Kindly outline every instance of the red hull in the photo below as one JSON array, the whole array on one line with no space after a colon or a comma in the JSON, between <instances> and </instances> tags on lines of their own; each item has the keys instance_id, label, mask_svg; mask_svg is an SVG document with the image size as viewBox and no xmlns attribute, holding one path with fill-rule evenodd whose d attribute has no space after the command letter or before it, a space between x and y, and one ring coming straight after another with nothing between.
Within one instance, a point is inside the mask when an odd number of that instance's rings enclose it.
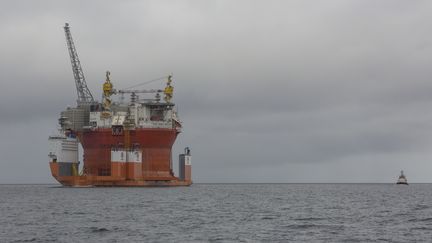
<instances>
[{"instance_id":1,"label":"red hull","mask_svg":"<svg viewBox=\"0 0 432 243\"><path fill-rule=\"evenodd\" d=\"M189 172L188 179L180 180L174 176L172 168L172 147L176 138L178 133L176 129L149 128L145 129L130 130L128 135L123 134L119 135L112 135L112 129L99 129L92 131L85 131L78 134L79 139L84 149L84 175L66 176L59 176L57 163L50 163L51 170L54 177L62 184L66 186L187 186L191 184L190 175L190 168L186 168ZM111 161L111 151L116 148L132 148L142 152L142 157L140 162L119 162Z\"/></svg>"}]
</instances>

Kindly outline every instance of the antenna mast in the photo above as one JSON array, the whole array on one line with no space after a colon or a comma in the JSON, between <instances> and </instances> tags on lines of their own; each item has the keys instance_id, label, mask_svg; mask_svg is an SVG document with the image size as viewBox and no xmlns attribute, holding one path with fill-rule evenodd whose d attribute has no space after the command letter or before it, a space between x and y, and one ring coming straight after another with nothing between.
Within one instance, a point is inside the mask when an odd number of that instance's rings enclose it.
<instances>
[{"instance_id":1,"label":"antenna mast","mask_svg":"<svg viewBox=\"0 0 432 243\"><path fill-rule=\"evenodd\" d=\"M94 101L93 97L90 91L87 86L83 72L80 63L77 52L75 48L74 44L68 23L65 23L64 29L69 53L72 66L73 73L76 85L77 92L78 96L78 100L77 101L78 105L84 103L89 103Z\"/></svg>"}]
</instances>

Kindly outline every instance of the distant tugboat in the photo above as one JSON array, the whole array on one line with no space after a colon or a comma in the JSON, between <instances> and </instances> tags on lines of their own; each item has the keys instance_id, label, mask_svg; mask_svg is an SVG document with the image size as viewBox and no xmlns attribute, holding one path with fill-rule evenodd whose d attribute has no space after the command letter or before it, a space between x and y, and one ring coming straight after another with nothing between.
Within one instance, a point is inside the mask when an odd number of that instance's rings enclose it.
<instances>
[{"instance_id":1,"label":"distant tugboat","mask_svg":"<svg viewBox=\"0 0 432 243\"><path fill-rule=\"evenodd\" d=\"M401 171L401 174L398 179L396 184L401 184L408 185L407 179L406 178L404 174L403 175L403 171Z\"/></svg>"}]
</instances>

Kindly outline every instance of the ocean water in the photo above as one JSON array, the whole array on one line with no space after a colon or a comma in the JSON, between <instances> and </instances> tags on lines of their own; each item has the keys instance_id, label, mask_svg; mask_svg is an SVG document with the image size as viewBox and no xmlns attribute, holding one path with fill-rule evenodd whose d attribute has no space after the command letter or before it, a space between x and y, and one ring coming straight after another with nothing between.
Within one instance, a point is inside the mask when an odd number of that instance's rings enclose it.
<instances>
[{"instance_id":1,"label":"ocean water","mask_svg":"<svg viewBox=\"0 0 432 243\"><path fill-rule=\"evenodd\" d=\"M408 186L388 184L195 184L190 187L164 188L66 188L53 185L0 185L0 242L432 242L432 184L412 184Z\"/></svg>"}]
</instances>

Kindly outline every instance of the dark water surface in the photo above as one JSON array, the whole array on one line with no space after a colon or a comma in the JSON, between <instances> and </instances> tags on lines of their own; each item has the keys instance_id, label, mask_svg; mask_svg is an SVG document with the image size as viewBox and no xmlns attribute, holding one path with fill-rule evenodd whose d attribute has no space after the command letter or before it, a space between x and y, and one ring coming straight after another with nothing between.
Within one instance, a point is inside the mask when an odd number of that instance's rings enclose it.
<instances>
[{"instance_id":1,"label":"dark water surface","mask_svg":"<svg viewBox=\"0 0 432 243\"><path fill-rule=\"evenodd\" d=\"M51 185L0 185L0 242L296 242L368 242L372 241L385 242L432 242L432 184L413 184L408 186L387 184L195 184L190 187L168 188L64 188Z\"/></svg>"}]
</instances>

